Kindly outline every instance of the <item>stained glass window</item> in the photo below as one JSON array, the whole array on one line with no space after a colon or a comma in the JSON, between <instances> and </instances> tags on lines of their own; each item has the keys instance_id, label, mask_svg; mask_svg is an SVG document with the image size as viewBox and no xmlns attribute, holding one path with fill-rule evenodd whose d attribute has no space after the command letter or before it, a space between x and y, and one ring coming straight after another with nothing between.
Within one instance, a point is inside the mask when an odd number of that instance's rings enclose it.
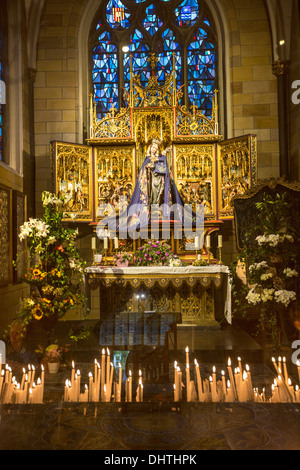
<instances>
[{"instance_id":1,"label":"stained glass window","mask_svg":"<svg viewBox=\"0 0 300 470\"><path fill-rule=\"evenodd\" d=\"M130 77L130 55L132 55L132 67L135 73L139 73L140 75L141 85L146 86L150 76L150 71L148 65L149 51L149 47L144 41L143 34L139 30L135 30L130 36L130 40L128 45L129 49L128 53L124 54L124 76L125 88L129 91Z\"/></svg>"},{"instance_id":2,"label":"stained glass window","mask_svg":"<svg viewBox=\"0 0 300 470\"><path fill-rule=\"evenodd\" d=\"M108 31L104 31L99 37L99 42L93 51L93 88L94 98L97 104L97 115L102 118L108 110L114 106L118 108L118 64L117 47L112 42L110 33Z\"/></svg>"},{"instance_id":3,"label":"stained glass window","mask_svg":"<svg viewBox=\"0 0 300 470\"><path fill-rule=\"evenodd\" d=\"M173 53L175 60L176 87L184 85L183 102L189 107L195 103L207 116L211 114L213 95L217 87L216 66L216 55L217 51L216 36L212 20L205 0L162 0L158 1L148 0L122 0L107 0L101 7L91 35L92 71L92 78L94 99L97 104L97 111L98 117L103 117L108 110L113 106L119 109L123 104L123 89L129 90L130 76L130 56L132 56L132 66L134 74L140 74L141 85L146 86L151 73L150 54L154 53L156 57L156 75L160 83L164 82L167 74L173 71ZM123 46L127 46L128 50L124 53Z\"/></svg>"},{"instance_id":4,"label":"stained glass window","mask_svg":"<svg viewBox=\"0 0 300 470\"><path fill-rule=\"evenodd\" d=\"M193 37L193 41L188 45L188 94L191 101L201 109L205 110L207 115L211 115L212 105L212 99L214 95L215 87L215 49L213 44L207 39L207 33L204 29L199 28Z\"/></svg>"},{"instance_id":5,"label":"stained glass window","mask_svg":"<svg viewBox=\"0 0 300 470\"><path fill-rule=\"evenodd\" d=\"M197 20L199 13L199 8L197 0L184 0L179 6L179 7L175 9L176 21L180 26L187 25L191 26L195 24Z\"/></svg>"},{"instance_id":6,"label":"stained glass window","mask_svg":"<svg viewBox=\"0 0 300 470\"><path fill-rule=\"evenodd\" d=\"M107 5L106 12L107 16L107 20L110 26L114 28L120 28L118 27L126 28L130 25L129 20L130 14L128 10L121 1L117 0L110 0Z\"/></svg>"},{"instance_id":7,"label":"stained glass window","mask_svg":"<svg viewBox=\"0 0 300 470\"><path fill-rule=\"evenodd\" d=\"M142 23L144 27L153 37L155 33L156 33L163 24L163 23L157 15L155 5L152 4L146 8L146 15Z\"/></svg>"}]
</instances>

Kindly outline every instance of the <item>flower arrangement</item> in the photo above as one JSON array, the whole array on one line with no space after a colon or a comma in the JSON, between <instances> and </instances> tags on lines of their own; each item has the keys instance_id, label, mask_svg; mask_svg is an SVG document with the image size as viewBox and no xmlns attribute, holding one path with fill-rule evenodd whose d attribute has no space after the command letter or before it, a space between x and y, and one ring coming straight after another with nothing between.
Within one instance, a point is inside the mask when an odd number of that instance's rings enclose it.
<instances>
[{"instance_id":1,"label":"flower arrangement","mask_svg":"<svg viewBox=\"0 0 300 470\"><path fill-rule=\"evenodd\" d=\"M143 245L135 254L133 260L135 266L142 266L161 265L168 264L173 257L173 253L169 245L162 241L152 241L150 240Z\"/></svg>"},{"instance_id":2,"label":"flower arrangement","mask_svg":"<svg viewBox=\"0 0 300 470\"><path fill-rule=\"evenodd\" d=\"M192 266L207 266L209 265L208 262L204 261L206 260L199 259L201 260L196 260L192 262Z\"/></svg>"},{"instance_id":3,"label":"flower arrangement","mask_svg":"<svg viewBox=\"0 0 300 470\"><path fill-rule=\"evenodd\" d=\"M243 310L246 315L249 309L259 314L258 330L270 333L275 345L279 345L286 335L287 315L287 310L292 303L297 300L297 293L299 289L297 285L298 273L297 267L299 262L299 237L293 228L293 224L290 218L291 213L285 192L282 196L278 194L273 198L267 194L256 206L258 210L258 216L257 223L252 232L247 234L246 246L239 256L239 260L246 268L246 276L247 280L244 286L237 288L237 283L233 281L233 305L235 309ZM233 279L236 273L233 266Z\"/></svg>"},{"instance_id":4,"label":"flower arrangement","mask_svg":"<svg viewBox=\"0 0 300 470\"><path fill-rule=\"evenodd\" d=\"M39 321L47 326L47 328L52 329L56 321L63 316L71 309L77 306L84 306L85 300L85 295L83 287L83 273L85 265L80 256L75 243L79 230L68 228L61 223L64 216L63 208L64 200L48 192L43 192L42 199L44 214L42 218L26 221L20 228L19 238L26 241L29 254L28 261L24 274L24 279L31 287L31 296L21 301L17 317L21 319L25 328L33 321Z\"/></svg>"},{"instance_id":5,"label":"flower arrangement","mask_svg":"<svg viewBox=\"0 0 300 470\"><path fill-rule=\"evenodd\" d=\"M115 254L114 255L114 260L117 265L118 261L120 263L127 262L125 261L131 262L133 257L131 253L125 252L119 252Z\"/></svg>"},{"instance_id":6,"label":"flower arrangement","mask_svg":"<svg viewBox=\"0 0 300 470\"><path fill-rule=\"evenodd\" d=\"M49 346L48 347L45 352L45 358L47 362L52 363L57 363L61 361L62 355L62 354L58 346L54 344Z\"/></svg>"}]
</instances>

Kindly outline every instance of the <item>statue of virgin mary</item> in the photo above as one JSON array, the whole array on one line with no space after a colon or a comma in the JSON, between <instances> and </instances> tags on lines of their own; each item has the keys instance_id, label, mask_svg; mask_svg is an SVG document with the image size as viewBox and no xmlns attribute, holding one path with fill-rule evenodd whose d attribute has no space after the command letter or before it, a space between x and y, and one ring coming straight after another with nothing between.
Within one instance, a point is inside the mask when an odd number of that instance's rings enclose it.
<instances>
[{"instance_id":1,"label":"statue of virgin mary","mask_svg":"<svg viewBox=\"0 0 300 470\"><path fill-rule=\"evenodd\" d=\"M183 219L190 218L191 226L195 226L197 215L190 210L187 213L183 210L184 206L184 202L171 176L167 159L167 148L161 152L159 147L161 143L158 139L154 138L148 148L146 156L139 172L135 187L127 209L117 217L114 218L115 224L114 226L113 217L109 217L99 222L98 227L104 224L109 226L111 230L119 232L131 231L148 226L153 218L163 220L175 220L183 223Z\"/></svg>"}]
</instances>

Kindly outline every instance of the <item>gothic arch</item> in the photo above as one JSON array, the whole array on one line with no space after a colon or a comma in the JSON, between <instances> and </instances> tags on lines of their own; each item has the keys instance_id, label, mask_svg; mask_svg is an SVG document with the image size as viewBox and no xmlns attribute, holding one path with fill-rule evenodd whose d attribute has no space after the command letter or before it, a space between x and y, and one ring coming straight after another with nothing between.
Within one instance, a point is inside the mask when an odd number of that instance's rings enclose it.
<instances>
[{"instance_id":1,"label":"gothic arch","mask_svg":"<svg viewBox=\"0 0 300 470\"><path fill-rule=\"evenodd\" d=\"M231 108L230 103L230 83L228 71L229 71L229 34L225 14L219 1L213 0L209 2L209 7L216 26L218 38L218 43L222 49L219 55L219 60L217 65L219 78L219 112L220 132L226 137L231 135L230 122L231 124L230 112ZM89 117L88 110L89 103L88 100L89 93L88 66L88 39L91 26L98 9L101 4L101 0L88 0L82 15L78 35L78 82L79 90L78 122L79 127L78 129L79 141L84 141L84 130L88 128Z\"/></svg>"}]
</instances>

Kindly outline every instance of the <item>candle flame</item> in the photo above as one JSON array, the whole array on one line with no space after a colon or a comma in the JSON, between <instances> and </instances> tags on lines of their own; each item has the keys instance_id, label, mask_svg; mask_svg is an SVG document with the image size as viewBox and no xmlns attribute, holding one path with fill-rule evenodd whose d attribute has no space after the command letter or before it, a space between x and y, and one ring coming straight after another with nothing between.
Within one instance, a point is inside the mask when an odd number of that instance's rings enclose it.
<instances>
[{"instance_id":1,"label":"candle flame","mask_svg":"<svg viewBox=\"0 0 300 470\"><path fill-rule=\"evenodd\" d=\"M188 345L185 349L185 352L189 352L189 350Z\"/></svg>"},{"instance_id":2,"label":"candle flame","mask_svg":"<svg viewBox=\"0 0 300 470\"><path fill-rule=\"evenodd\" d=\"M247 373L244 369L243 375L243 379L246 380L247 378Z\"/></svg>"},{"instance_id":3,"label":"candle flame","mask_svg":"<svg viewBox=\"0 0 300 470\"><path fill-rule=\"evenodd\" d=\"M214 365L213 367L213 373L217 372L216 371L216 367Z\"/></svg>"},{"instance_id":4,"label":"candle flame","mask_svg":"<svg viewBox=\"0 0 300 470\"><path fill-rule=\"evenodd\" d=\"M74 361L72 361L72 367L74 370L75 366Z\"/></svg>"},{"instance_id":5,"label":"candle flame","mask_svg":"<svg viewBox=\"0 0 300 470\"><path fill-rule=\"evenodd\" d=\"M228 358L228 366L231 366L231 360L232 359Z\"/></svg>"},{"instance_id":6,"label":"candle flame","mask_svg":"<svg viewBox=\"0 0 300 470\"><path fill-rule=\"evenodd\" d=\"M102 351L102 355L105 355L105 349L103 347Z\"/></svg>"}]
</instances>

